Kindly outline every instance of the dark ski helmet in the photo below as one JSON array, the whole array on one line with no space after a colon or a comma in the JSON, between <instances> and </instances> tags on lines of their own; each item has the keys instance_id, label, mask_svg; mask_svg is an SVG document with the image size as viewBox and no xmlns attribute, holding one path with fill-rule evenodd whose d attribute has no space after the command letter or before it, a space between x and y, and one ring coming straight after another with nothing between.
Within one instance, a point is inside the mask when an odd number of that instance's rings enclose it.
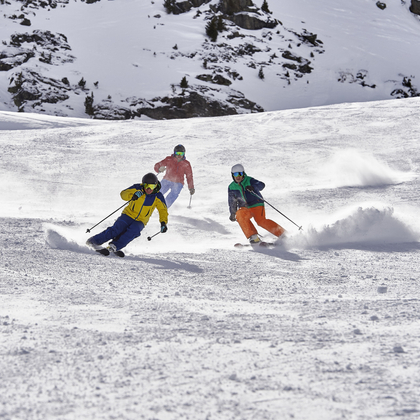
<instances>
[{"instance_id":1,"label":"dark ski helmet","mask_svg":"<svg viewBox=\"0 0 420 420\"><path fill-rule=\"evenodd\" d=\"M156 186L153 191L155 194L159 192L161 188L161 184L158 179L156 175L153 173L148 173L142 177L142 184L156 184Z\"/></svg>"},{"instance_id":2,"label":"dark ski helmet","mask_svg":"<svg viewBox=\"0 0 420 420\"><path fill-rule=\"evenodd\" d=\"M186 150L184 146L180 144L176 146L175 146L174 150L174 154L176 154L176 152L183 152L185 155Z\"/></svg>"},{"instance_id":3,"label":"dark ski helmet","mask_svg":"<svg viewBox=\"0 0 420 420\"><path fill-rule=\"evenodd\" d=\"M158 180L157 176L153 173L148 173L142 177L142 183L153 184L158 184L159 181Z\"/></svg>"}]
</instances>

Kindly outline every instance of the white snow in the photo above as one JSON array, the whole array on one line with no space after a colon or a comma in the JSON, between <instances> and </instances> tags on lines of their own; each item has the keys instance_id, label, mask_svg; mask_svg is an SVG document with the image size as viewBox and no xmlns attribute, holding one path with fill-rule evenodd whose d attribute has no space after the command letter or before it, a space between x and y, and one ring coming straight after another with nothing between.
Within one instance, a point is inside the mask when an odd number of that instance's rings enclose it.
<instances>
[{"instance_id":1,"label":"white snow","mask_svg":"<svg viewBox=\"0 0 420 420\"><path fill-rule=\"evenodd\" d=\"M23 113L0 112L0 221L0 372L0 416L9 419L323 419L362 419L418 418L419 409L419 239L419 98L346 104L208 119L110 122L63 118ZM118 193L137 181L181 142L193 167L196 192L190 203L186 187L170 211L167 233L146 239L160 230L155 214L141 236L126 247L126 259L98 255L86 248L87 230L124 204ZM267 183L263 194L268 203L304 229L300 229L267 204L266 215L287 229L287 237L276 249L234 249L233 244L246 241L237 223L230 222L227 204L227 186L231 182L230 167L241 162L249 175ZM113 223L120 210L91 231L93 235ZM260 229L265 240L273 237Z\"/></svg>"}]
</instances>

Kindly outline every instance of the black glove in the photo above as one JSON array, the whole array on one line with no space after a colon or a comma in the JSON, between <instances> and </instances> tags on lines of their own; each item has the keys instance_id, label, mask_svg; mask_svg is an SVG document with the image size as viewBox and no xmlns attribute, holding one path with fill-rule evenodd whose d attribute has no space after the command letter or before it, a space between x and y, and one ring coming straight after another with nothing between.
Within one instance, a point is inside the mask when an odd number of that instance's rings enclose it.
<instances>
[{"instance_id":1,"label":"black glove","mask_svg":"<svg viewBox=\"0 0 420 420\"><path fill-rule=\"evenodd\" d=\"M137 190L133 195L133 196L131 200L134 201L136 200L143 195L143 192L141 190Z\"/></svg>"},{"instance_id":2,"label":"black glove","mask_svg":"<svg viewBox=\"0 0 420 420\"><path fill-rule=\"evenodd\" d=\"M253 192L254 191L254 187L250 185L246 187L246 190L250 192Z\"/></svg>"},{"instance_id":3,"label":"black glove","mask_svg":"<svg viewBox=\"0 0 420 420\"><path fill-rule=\"evenodd\" d=\"M229 218L232 222L235 222L236 221L236 217L235 214L231 214Z\"/></svg>"},{"instance_id":4,"label":"black glove","mask_svg":"<svg viewBox=\"0 0 420 420\"><path fill-rule=\"evenodd\" d=\"M161 222L161 233L163 233L167 232L168 229L166 224L165 222Z\"/></svg>"}]
</instances>

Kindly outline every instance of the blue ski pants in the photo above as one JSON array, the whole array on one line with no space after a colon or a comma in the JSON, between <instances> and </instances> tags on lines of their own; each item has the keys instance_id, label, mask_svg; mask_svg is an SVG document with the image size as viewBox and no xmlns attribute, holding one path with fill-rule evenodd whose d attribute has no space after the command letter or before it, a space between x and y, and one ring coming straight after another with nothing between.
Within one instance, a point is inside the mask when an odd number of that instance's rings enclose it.
<instances>
[{"instance_id":1,"label":"blue ski pants","mask_svg":"<svg viewBox=\"0 0 420 420\"><path fill-rule=\"evenodd\" d=\"M165 197L167 208L169 208L174 202L178 197L183 187L183 184L174 182L164 179L162 179L160 192L163 194L170 190L169 194Z\"/></svg>"},{"instance_id":2,"label":"blue ski pants","mask_svg":"<svg viewBox=\"0 0 420 420\"><path fill-rule=\"evenodd\" d=\"M100 245L112 239L112 243L116 246L117 250L124 248L130 242L141 235L141 231L143 230L144 226L143 222L137 221L126 215L122 214L115 222L113 226L109 227L102 232L92 237L91 240L94 244Z\"/></svg>"}]
</instances>

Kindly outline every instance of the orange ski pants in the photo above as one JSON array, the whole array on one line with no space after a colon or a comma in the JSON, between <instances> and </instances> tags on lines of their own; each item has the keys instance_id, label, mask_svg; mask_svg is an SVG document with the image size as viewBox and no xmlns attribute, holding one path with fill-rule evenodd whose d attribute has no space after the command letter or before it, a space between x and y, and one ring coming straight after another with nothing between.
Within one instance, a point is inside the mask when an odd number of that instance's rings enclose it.
<instances>
[{"instance_id":1,"label":"orange ski pants","mask_svg":"<svg viewBox=\"0 0 420 420\"><path fill-rule=\"evenodd\" d=\"M251 208L241 207L236 213L236 219L238 222L245 235L249 239L253 235L258 233L254 225L251 221L251 218L254 218L255 222L261 227L278 237L282 235L286 231L282 227L275 222L266 218L264 205Z\"/></svg>"}]
</instances>

